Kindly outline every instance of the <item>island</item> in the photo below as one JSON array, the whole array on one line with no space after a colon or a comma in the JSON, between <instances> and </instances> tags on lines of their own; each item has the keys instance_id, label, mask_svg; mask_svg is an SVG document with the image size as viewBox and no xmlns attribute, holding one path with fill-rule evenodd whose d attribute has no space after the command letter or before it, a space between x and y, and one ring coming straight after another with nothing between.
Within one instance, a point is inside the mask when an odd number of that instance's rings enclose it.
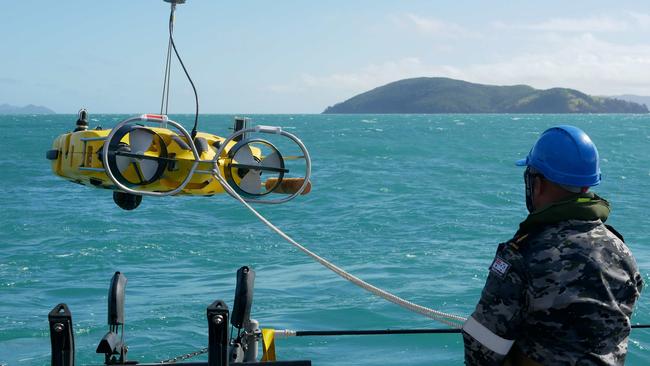
<instances>
[{"instance_id":1,"label":"island","mask_svg":"<svg viewBox=\"0 0 650 366\"><path fill-rule=\"evenodd\" d=\"M323 113L328 114L411 114L460 113L649 113L646 105L609 97L590 96L577 90L565 88L555 88L540 90L527 85L500 86L479 84L442 77L421 77L396 81L360 94L326 109Z\"/></svg>"},{"instance_id":2,"label":"island","mask_svg":"<svg viewBox=\"0 0 650 366\"><path fill-rule=\"evenodd\" d=\"M0 104L0 114L55 114L55 112L47 107L30 104L23 107L20 107L7 104Z\"/></svg>"}]
</instances>

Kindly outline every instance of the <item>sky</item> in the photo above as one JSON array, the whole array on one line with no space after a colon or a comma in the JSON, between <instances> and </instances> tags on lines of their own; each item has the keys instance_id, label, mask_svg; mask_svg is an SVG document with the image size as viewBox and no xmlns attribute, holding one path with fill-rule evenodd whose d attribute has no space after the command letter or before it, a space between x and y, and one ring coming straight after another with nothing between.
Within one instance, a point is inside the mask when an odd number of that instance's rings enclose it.
<instances>
[{"instance_id":1,"label":"sky","mask_svg":"<svg viewBox=\"0 0 650 366\"><path fill-rule=\"evenodd\" d=\"M239 0L233 1L189 0L177 8L174 39L198 90L202 113L318 113L359 93L401 79L415 77L449 77L477 83L501 85L527 84L536 88L569 87L594 95L650 94L650 4L647 0L631 1L513 1L361 0ZM47 106L58 113L75 113L81 106L93 113L159 113L168 39L167 27L170 5L162 0L47 0L3 1L0 19L0 102L20 106L31 104ZM177 62L173 64L169 113L193 113L194 95Z\"/></svg>"}]
</instances>

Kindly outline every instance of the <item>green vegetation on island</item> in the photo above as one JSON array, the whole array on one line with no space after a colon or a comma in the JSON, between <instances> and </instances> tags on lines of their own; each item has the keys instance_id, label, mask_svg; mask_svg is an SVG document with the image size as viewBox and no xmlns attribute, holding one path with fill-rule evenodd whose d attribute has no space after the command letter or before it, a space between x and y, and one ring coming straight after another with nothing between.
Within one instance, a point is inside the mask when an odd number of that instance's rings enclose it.
<instances>
[{"instance_id":1,"label":"green vegetation on island","mask_svg":"<svg viewBox=\"0 0 650 366\"><path fill-rule=\"evenodd\" d=\"M470 83L465 81L436 77L423 77L396 81L355 96L343 102L327 108L323 113L336 114L375 113L379 114L404 113L430 114L437 113L649 113L647 105L606 97L591 96L576 90L564 88L555 88L544 90L538 90L526 85L498 86Z\"/></svg>"},{"instance_id":2,"label":"green vegetation on island","mask_svg":"<svg viewBox=\"0 0 650 366\"><path fill-rule=\"evenodd\" d=\"M30 104L23 107L20 107L7 104L0 104L0 114L55 114L54 111L46 107L34 105Z\"/></svg>"}]
</instances>

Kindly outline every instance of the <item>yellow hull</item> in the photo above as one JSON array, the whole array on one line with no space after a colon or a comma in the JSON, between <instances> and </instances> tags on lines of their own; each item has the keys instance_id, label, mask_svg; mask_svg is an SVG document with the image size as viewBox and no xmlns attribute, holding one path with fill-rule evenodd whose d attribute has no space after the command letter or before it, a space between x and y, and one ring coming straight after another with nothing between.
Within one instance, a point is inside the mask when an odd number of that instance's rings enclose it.
<instances>
[{"instance_id":1,"label":"yellow hull","mask_svg":"<svg viewBox=\"0 0 650 366\"><path fill-rule=\"evenodd\" d=\"M95 187L116 190L115 186L106 173L101 154L105 141L111 130L87 130L64 134L55 139L51 150L48 154L53 172L63 178L79 184ZM132 188L140 190L154 192L169 191L180 186L187 176L195 159L192 151L188 148L186 138L168 129L146 127L160 137L144 154L149 156L156 157L160 156L161 146L156 146L163 141L167 159L170 163L166 166L160 177L148 184L129 184ZM198 195L210 195L223 193L224 189L210 172L214 169L214 163L200 162L189 183L177 194ZM196 134L195 143L199 148L201 161L214 161L219 145L226 139L215 135L200 132ZM220 160L219 168L223 177L224 164L220 163L228 159L228 151L236 144L231 140L223 151ZM138 173L134 166L121 173L130 182L138 181ZM259 158L260 153L259 149L252 148L252 152L255 157ZM129 136L125 135L121 142L129 145ZM233 178L237 183L240 179L236 174L232 174Z\"/></svg>"}]
</instances>

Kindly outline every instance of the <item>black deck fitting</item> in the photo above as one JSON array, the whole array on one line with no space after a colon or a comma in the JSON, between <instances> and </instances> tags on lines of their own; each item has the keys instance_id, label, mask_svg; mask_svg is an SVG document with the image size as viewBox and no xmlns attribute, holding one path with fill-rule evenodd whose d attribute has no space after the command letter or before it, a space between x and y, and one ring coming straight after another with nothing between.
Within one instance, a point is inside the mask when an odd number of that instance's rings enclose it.
<instances>
[{"instance_id":1,"label":"black deck fitting","mask_svg":"<svg viewBox=\"0 0 650 366\"><path fill-rule=\"evenodd\" d=\"M240 329L250 320L251 306L252 306L254 289L255 272L247 266L243 266L237 270L235 295L233 309L231 316L231 323L235 328Z\"/></svg>"},{"instance_id":2,"label":"black deck fitting","mask_svg":"<svg viewBox=\"0 0 650 366\"><path fill-rule=\"evenodd\" d=\"M75 360L74 334L72 326L72 317L70 311L65 303L60 303L54 307L48 316L51 344L51 366L74 366Z\"/></svg>"},{"instance_id":3,"label":"black deck fitting","mask_svg":"<svg viewBox=\"0 0 650 366\"><path fill-rule=\"evenodd\" d=\"M229 311L227 305L222 300L217 300L207 307L207 315L209 336L208 345L208 366L228 366L229 362L228 355L228 346L229 340L228 336L229 316Z\"/></svg>"}]
</instances>

